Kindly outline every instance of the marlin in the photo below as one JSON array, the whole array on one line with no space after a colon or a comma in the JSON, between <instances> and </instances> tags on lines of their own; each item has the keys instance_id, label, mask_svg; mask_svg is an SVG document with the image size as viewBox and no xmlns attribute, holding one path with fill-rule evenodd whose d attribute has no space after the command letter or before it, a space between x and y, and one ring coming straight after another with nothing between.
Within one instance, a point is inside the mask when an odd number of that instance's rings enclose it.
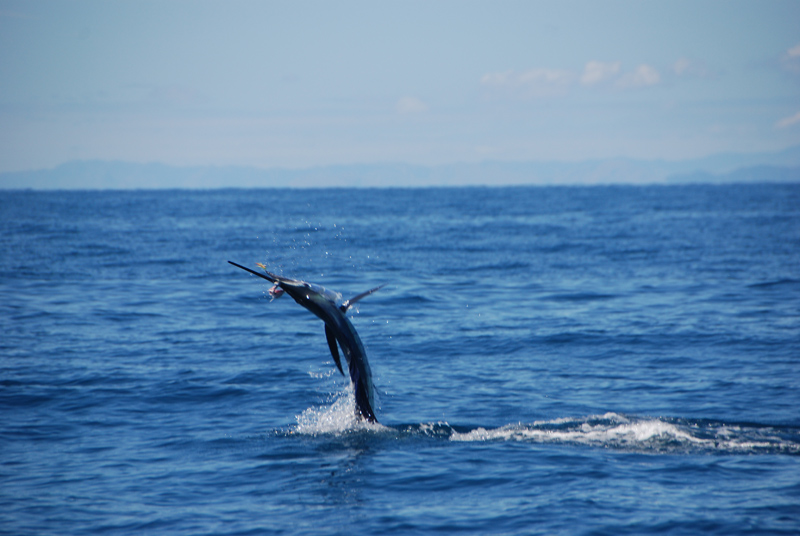
<instances>
[{"instance_id":1,"label":"marlin","mask_svg":"<svg viewBox=\"0 0 800 536\"><path fill-rule=\"evenodd\" d=\"M231 261L227 261L233 265L270 282L274 285L268 292L272 299L281 297L284 293L288 294L299 304L307 309L324 322L327 342L334 361L340 373L344 375L337 343L344 353L355 395L355 411L358 418L375 424L377 420L374 411L374 391L371 372L364 347L354 327L346 315L351 306L363 298L381 289L384 285L371 289L339 304L340 295L316 284L284 277L269 272L263 264L256 263L265 273L257 272Z\"/></svg>"}]
</instances>

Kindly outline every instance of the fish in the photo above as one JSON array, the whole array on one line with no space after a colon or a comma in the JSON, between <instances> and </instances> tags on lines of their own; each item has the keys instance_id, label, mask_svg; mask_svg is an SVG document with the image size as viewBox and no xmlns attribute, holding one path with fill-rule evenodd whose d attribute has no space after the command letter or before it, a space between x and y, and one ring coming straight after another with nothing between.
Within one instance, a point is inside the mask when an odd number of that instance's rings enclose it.
<instances>
[{"instance_id":1,"label":"fish","mask_svg":"<svg viewBox=\"0 0 800 536\"><path fill-rule=\"evenodd\" d=\"M340 303L341 295L314 283L288 278L269 272L263 264L256 263L264 272L263 274L231 261L227 261L233 265L270 282L274 285L269 292L272 299L279 298L285 293L324 322L326 339L333 359L340 373L344 374L338 347L342 348L355 396L355 413L357 418L372 423L378 422L374 409L375 405L375 393L370 366L362 341L346 313L355 303L381 289L385 284L368 290Z\"/></svg>"}]
</instances>

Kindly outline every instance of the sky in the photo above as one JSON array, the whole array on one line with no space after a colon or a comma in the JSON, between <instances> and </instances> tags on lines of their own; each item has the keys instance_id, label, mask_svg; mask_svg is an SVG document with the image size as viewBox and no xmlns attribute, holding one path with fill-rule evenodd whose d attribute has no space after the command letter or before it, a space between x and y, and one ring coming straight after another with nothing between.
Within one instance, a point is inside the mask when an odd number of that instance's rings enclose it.
<instances>
[{"instance_id":1,"label":"sky","mask_svg":"<svg viewBox=\"0 0 800 536\"><path fill-rule=\"evenodd\" d=\"M679 160L726 152L777 151L800 143L800 2L626 1L249 2L161 1L0 1L0 172L50 168L73 160L107 160L187 166L205 165L304 168L336 164L397 163L428 165L490 161L575 161L614 157Z\"/></svg>"}]
</instances>

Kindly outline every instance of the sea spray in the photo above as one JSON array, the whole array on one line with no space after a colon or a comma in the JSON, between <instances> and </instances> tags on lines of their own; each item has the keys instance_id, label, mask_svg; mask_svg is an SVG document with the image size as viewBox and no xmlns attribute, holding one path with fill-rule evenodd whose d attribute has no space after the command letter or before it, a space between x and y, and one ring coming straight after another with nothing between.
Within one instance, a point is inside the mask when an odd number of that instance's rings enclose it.
<instances>
[{"instance_id":1,"label":"sea spray","mask_svg":"<svg viewBox=\"0 0 800 536\"><path fill-rule=\"evenodd\" d=\"M354 431L367 430L381 430L386 428L377 423L370 423L357 417L355 413L355 399L352 384L348 383L344 390L331 396L329 405L313 406L303 411L300 415L296 416L297 424L294 428L294 433L307 435L338 434Z\"/></svg>"}]
</instances>

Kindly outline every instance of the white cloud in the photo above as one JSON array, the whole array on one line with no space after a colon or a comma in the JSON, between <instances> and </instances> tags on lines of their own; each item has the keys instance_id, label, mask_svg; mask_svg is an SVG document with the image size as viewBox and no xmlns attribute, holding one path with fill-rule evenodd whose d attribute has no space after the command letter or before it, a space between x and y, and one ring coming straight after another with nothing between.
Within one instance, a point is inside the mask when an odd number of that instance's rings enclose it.
<instances>
[{"instance_id":1,"label":"white cloud","mask_svg":"<svg viewBox=\"0 0 800 536\"><path fill-rule=\"evenodd\" d=\"M777 122L775 126L778 128L786 128L793 125L800 123L800 112L793 115L782 119Z\"/></svg>"},{"instance_id":2,"label":"white cloud","mask_svg":"<svg viewBox=\"0 0 800 536\"><path fill-rule=\"evenodd\" d=\"M661 77L658 71L654 68L646 64L641 64L633 72L627 73L620 77L617 83L618 87L623 88L639 88L653 86L659 84L661 80Z\"/></svg>"},{"instance_id":3,"label":"white cloud","mask_svg":"<svg viewBox=\"0 0 800 536\"><path fill-rule=\"evenodd\" d=\"M524 72L518 72L511 70L503 72L489 73L481 77L481 84L485 86L530 97L537 97L558 95L562 94L568 89L575 77L573 73L567 70L551 69L532 69Z\"/></svg>"},{"instance_id":4,"label":"white cloud","mask_svg":"<svg viewBox=\"0 0 800 536\"><path fill-rule=\"evenodd\" d=\"M683 57L675 61L672 67L674 74L680 77L698 77L702 78L709 77L711 73L705 63Z\"/></svg>"},{"instance_id":5,"label":"white cloud","mask_svg":"<svg viewBox=\"0 0 800 536\"><path fill-rule=\"evenodd\" d=\"M688 72L691 63L688 59L684 58L679 58L673 65L673 71L679 76L684 74Z\"/></svg>"},{"instance_id":6,"label":"white cloud","mask_svg":"<svg viewBox=\"0 0 800 536\"><path fill-rule=\"evenodd\" d=\"M783 56L781 62L784 68L789 71L796 73L800 73L800 42L798 44L788 49Z\"/></svg>"},{"instance_id":7,"label":"white cloud","mask_svg":"<svg viewBox=\"0 0 800 536\"><path fill-rule=\"evenodd\" d=\"M417 98L413 97L402 97L397 102L395 106L396 112L402 115L411 115L425 112L428 110L428 106L424 102Z\"/></svg>"},{"instance_id":8,"label":"white cloud","mask_svg":"<svg viewBox=\"0 0 800 536\"><path fill-rule=\"evenodd\" d=\"M583 73L580 80L581 84L588 86L595 85L608 80L619 73L621 66L621 62L611 62L589 61L585 66Z\"/></svg>"},{"instance_id":9,"label":"white cloud","mask_svg":"<svg viewBox=\"0 0 800 536\"><path fill-rule=\"evenodd\" d=\"M661 73L649 64L641 64L634 71L622 72L621 61L605 62L592 60L586 63L582 73L578 75L572 71L560 69L533 69L525 71L517 71L511 70L500 72L486 73L480 80L481 84L496 91L519 97L542 97L562 95L578 82L588 88L611 84L620 89L633 89L654 86L662 82ZM701 76L706 74L700 66L687 60L679 60L675 66L676 72L680 71Z\"/></svg>"},{"instance_id":10,"label":"white cloud","mask_svg":"<svg viewBox=\"0 0 800 536\"><path fill-rule=\"evenodd\" d=\"M496 87L502 87L509 86L512 82L512 78L514 75L514 71L505 71L507 72L487 73L481 79L481 84Z\"/></svg>"}]
</instances>

